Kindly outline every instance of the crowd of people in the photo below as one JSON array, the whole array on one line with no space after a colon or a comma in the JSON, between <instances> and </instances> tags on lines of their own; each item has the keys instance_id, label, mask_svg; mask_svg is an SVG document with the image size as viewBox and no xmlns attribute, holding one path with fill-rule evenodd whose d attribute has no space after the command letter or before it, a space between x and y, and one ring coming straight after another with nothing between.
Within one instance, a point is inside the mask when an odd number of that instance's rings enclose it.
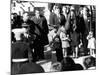
<instances>
[{"instance_id":1,"label":"crowd of people","mask_svg":"<svg viewBox=\"0 0 100 75\"><path fill-rule=\"evenodd\" d=\"M11 46L11 52L12 70L12 75L18 73L18 72L21 73L21 71L25 70L24 72L26 72L25 68L27 67L27 65L33 65L35 65L31 63L33 62L35 63L36 61L43 60L45 59L44 52L44 46L48 45L51 49L51 51L56 51L57 63L52 66L53 71L54 70L54 66L59 65L56 67L56 71L64 71L79 70L83 70L83 68L81 65L77 64L76 65L72 59L73 58L77 58L81 56L90 55L90 57L91 57L96 54L96 44L95 33L95 29L93 29L91 25L94 24L95 26L95 20L93 23L91 20L91 15L89 12L90 10L85 6L80 6L78 10L76 11L74 6L73 5L71 6L64 5L60 7L55 4L50 12L49 19L49 25L44 15L39 13L41 12L39 10L35 10L35 12L34 16L31 16L26 12L23 13L23 16L18 15L15 13L11 13L11 29L12 33ZM27 63L28 62L30 62L26 65L24 65L23 64ZM42 68L42 70L40 70L40 72L44 72ZM22 65L25 66L22 68ZM39 71L35 71L38 73ZM72 58L70 57L71 55L72 57ZM93 64L94 67L95 64ZM20 71L18 70L21 69ZM96 62L92 62L94 63ZM33 66L29 66L31 67ZM36 65L35 67L37 67ZM29 70L28 68L27 70ZM31 71L33 71L32 69Z\"/></svg>"}]
</instances>

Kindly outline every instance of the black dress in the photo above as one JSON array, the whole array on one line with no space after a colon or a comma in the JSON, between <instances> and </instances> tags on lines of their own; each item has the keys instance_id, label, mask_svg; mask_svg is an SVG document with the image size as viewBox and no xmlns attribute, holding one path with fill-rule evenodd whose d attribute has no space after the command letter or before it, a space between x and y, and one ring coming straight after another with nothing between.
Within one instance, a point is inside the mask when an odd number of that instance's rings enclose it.
<instances>
[{"instance_id":1,"label":"black dress","mask_svg":"<svg viewBox=\"0 0 100 75\"><path fill-rule=\"evenodd\" d=\"M71 46L75 47L79 45L80 41L80 34L78 32L74 31L72 32L71 33Z\"/></svg>"}]
</instances>

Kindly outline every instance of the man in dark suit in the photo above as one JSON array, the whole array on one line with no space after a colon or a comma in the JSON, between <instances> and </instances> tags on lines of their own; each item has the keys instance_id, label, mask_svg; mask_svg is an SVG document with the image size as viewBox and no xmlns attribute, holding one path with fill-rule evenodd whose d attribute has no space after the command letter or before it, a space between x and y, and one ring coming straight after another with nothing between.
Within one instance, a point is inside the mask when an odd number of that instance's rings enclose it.
<instances>
[{"instance_id":1,"label":"man in dark suit","mask_svg":"<svg viewBox=\"0 0 100 75\"><path fill-rule=\"evenodd\" d=\"M76 19L77 21L77 28L78 32L80 32L82 36L82 41L84 49L83 53L87 53L87 48L88 40L86 38L88 34L90 29L89 28L89 24L88 20L89 22L87 15L87 8L85 6L84 9L79 12L79 17L78 15ZM82 11L83 11L83 12L82 13Z\"/></svg>"},{"instance_id":2,"label":"man in dark suit","mask_svg":"<svg viewBox=\"0 0 100 75\"><path fill-rule=\"evenodd\" d=\"M39 10L36 10L35 12L35 16L30 19L35 23L35 31L34 31L36 35L36 38L34 42L34 46L35 52L34 50L35 55L37 58L38 59L44 59L44 46L48 44L48 39L47 35L49 31L48 28L47 22L46 18L42 15L41 16Z\"/></svg>"},{"instance_id":3,"label":"man in dark suit","mask_svg":"<svg viewBox=\"0 0 100 75\"><path fill-rule=\"evenodd\" d=\"M60 8L58 6L54 6L55 10L54 8L54 12L51 12L49 22L51 26L57 26L58 28L63 25L65 25L66 20L65 19L64 15L60 13Z\"/></svg>"}]
</instances>

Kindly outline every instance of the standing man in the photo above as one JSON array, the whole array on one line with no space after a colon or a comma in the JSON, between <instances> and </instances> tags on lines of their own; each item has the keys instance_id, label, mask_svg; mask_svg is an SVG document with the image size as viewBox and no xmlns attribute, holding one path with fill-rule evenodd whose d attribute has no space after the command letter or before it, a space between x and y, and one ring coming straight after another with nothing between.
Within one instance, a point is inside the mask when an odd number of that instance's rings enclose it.
<instances>
[{"instance_id":1,"label":"standing man","mask_svg":"<svg viewBox=\"0 0 100 75\"><path fill-rule=\"evenodd\" d=\"M56 26L58 28L65 24L65 19L64 14L63 16L60 12L61 10L59 9L61 8L55 5L53 8L53 11L50 15L50 17L49 22L51 26Z\"/></svg>"},{"instance_id":2,"label":"standing man","mask_svg":"<svg viewBox=\"0 0 100 75\"><path fill-rule=\"evenodd\" d=\"M80 13L78 22L79 26L78 27L80 28L78 28L80 32L82 35L82 41L84 49L84 53L88 52L87 51L87 48L88 42L86 38L89 32L89 22L87 14L87 8L85 7L84 6Z\"/></svg>"},{"instance_id":3,"label":"standing man","mask_svg":"<svg viewBox=\"0 0 100 75\"><path fill-rule=\"evenodd\" d=\"M35 10L35 16L30 19L35 23L35 30L36 38L34 42L34 46L35 52L34 50L35 55L37 58L38 59L44 59L44 46L48 44L48 39L47 35L49 31L48 28L47 22L46 18L42 15L41 16L39 10Z\"/></svg>"}]
</instances>

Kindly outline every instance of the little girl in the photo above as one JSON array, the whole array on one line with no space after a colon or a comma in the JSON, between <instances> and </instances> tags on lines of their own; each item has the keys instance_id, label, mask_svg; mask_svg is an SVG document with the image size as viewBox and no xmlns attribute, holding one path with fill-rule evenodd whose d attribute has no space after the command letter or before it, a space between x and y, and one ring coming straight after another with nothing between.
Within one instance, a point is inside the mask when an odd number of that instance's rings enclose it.
<instances>
[{"instance_id":1,"label":"little girl","mask_svg":"<svg viewBox=\"0 0 100 75\"><path fill-rule=\"evenodd\" d=\"M66 35L66 31L64 27L63 26L61 27L60 38L62 43L63 55L64 58L67 57L67 53L68 51L67 50L69 46L70 48L69 40L70 42L69 35Z\"/></svg>"},{"instance_id":2,"label":"little girl","mask_svg":"<svg viewBox=\"0 0 100 75\"><path fill-rule=\"evenodd\" d=\"M90 31L88 36L87 37L88 43L88 47L90 51L90 54L91 56L95 54L96 45L96 41L94 37L93 38L93 33L94 32Z\"/></svg>"}]
</instances>

